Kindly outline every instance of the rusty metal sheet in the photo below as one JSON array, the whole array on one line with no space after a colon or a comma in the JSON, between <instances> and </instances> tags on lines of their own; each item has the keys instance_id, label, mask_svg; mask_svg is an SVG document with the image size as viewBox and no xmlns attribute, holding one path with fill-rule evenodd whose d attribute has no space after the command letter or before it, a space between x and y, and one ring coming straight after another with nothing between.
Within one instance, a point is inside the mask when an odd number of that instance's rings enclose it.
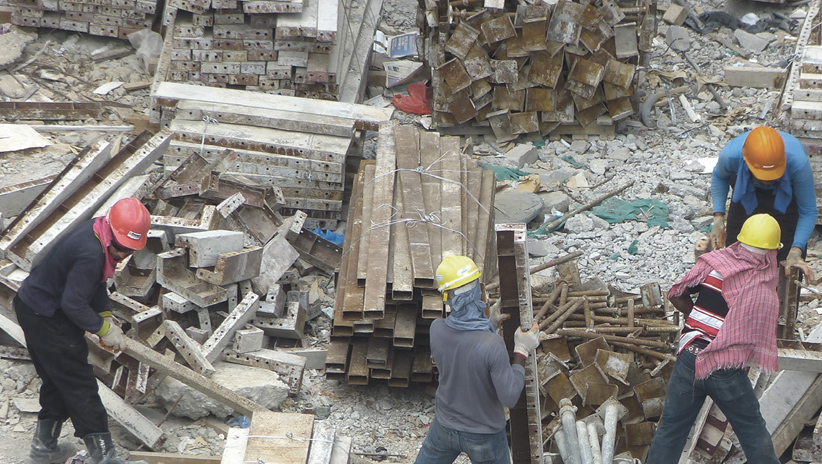
<instances>
[{"instance_id":1,"label":"rusty metal sheet","mask_svg":"<svg viewBox=\"0 0 822 464\"><path fill-rule=\"evenodd\" d=\"M582 28L581 24L584 6L567 0L559 0L551 16L549 23L546 39L550 41L560 42L565 44L574 45L578 43L579 38Z\"/></svg>"},{"instance_id":2,"label":"rusty metal sheet","mask_svg":"<svg viewBox=\"0 0 822 464\"><path fill-rule=\"evenodd\" d=\"M481 79L491 76L492 72L489 60L487 53L479 43L474 43L463 61L465 67L472 80L476 82Z\"/></svg>"},{"instance_id":3,"label":"rusty metal sheet","mask_svg":"<svg viewBox=\"0 0 822 464\"><path fill-rule=\"evenodd\" d=\"M417 346L414 351L414 359L412 367L411 381L420 382L429 382L433 381L433 373L434 367L431 356L430 349L428 346Z\"/></svg>"},{"instance_id":4,"label":"rusty metal sheet","mask_svg":"<svg viewBox=\"0 0 822 464\"><path fill-rule=\"evenodd\" d=\"M610 83L623 88L630 88L637 67L628 63L624 63L614 59L609 59L605 67L605 71L603 77L603 81Z\"/></svg>"},{"instance_id":5,"label":"rusty metal sheet","mask_svg":"<svg viewBox=\"0 0 822 464\"><path fill-rule=\"evenodd\" d=\"M614 26L625 18L625 15L617 4L615 0L602 0L600 8L603 18L609 25Z\"/></svg>"},{"instance_id":6,"label":"rusty metal sheet","mask_svg":"<svg viewBox=\"0 0 822 464\"><path fill-rule=\"evenodd\" d=\"M603 44L609 39L614 36L614 32L604 20L598 22L597 27L593 29L583 29L580 35L580 42L589 52L593 53L600 49Z\"/></svg>"},{"instance_id":7,"label":"rusty metal sheet","mask_svg":"<svg viewBox=\"0 0 822 464\"><path fill-rule=\"evenodd\" d=\"M573 124L575 121L574 112L574 101L571 92L563 89L556 91L556 109L553 111L543 111L541 114L541 122L559 122L565 124Z\"/></svg>"},{"instance_id":8,"label":"rusty metal sheet","mask_svg":"<svg viewBox=\"0 0 822 464\"><path fill-rule=\"evenodd\" d=\"M585 29L591 30L596 29L598 24L603 18L603 13L591 3L584 5L581 16L581 26Z\"/></svg>"},{"instance_id":9,"label":"rusty metal sheet","mask_svg":"<svg viewBox=\"0 0 822 464\"><path fill-rule=\"evenodd\" d=\"M543 22L547 21L550 15L550 9L548 3L540 3L538 4L522 4L518 5L514 22L515 27L520 27L528 23L539 22Z\"/></svg>"},{"instance_id":10,"label":"rusty metal sheet","mask_svg":"<svg viewBox=\"0 0 822 464\"><path fill-rule=\"evenodd\" d=\"M553 89L539 88L530 88L526 90L525 111L554 111L556 108L556 93Z\"/></svg>"},{"instance_id":11,"label":"rusty metal sheet","mask_svg":"<svg viewBox=\"0 0 822 464\"><path fill-rule=\"evenodd\" d=\"M416 304L403 304L398 306L393 333L393 345L397 347L410 348L414 347L414 342L416 331L416 320L417 308Z\"/></svg>"},{"instance_id":12,"label":"rusty metal sheet","mask_svg":"<svg viewBox=\"0 0 822 464\"><path fill-rule=\"evenodd\" d=\"M538 116L536 111L530 112L514 113L510 116L512 132L516 134L523 134L535 132L539 131Z\"/></svg>"},{"instance_id":13,"label":"rusty metal sheet","mask_svg":"<svg viewBox=\"0 0 822 464\"><path fill-rule=\"evenodd\" d=\"M616 58L621 59L631 58L639 55L638 46L638 42L636 28L636 23L631 22L617 25L614 28L616 52Z\"/></svg>"},{"instance_id":14,"label":"rusty metal sheet","mask_svg":"<svg viewBox=\"0 0 822 464\"><path fill-rule=\"evenodd\" d=\"M545 50L548 48L546 40L547 22L545 21L536 21L523 24L521 30L521 45L524 50L530 52Z\"/></svg>"},{"instance_id":15,"label":"rusty metal sheet","mask_svg":"<svg viewBox=\"0 0 822 464\"><path fill-rule=\"evenodd\" d=\"M605 71L604 67L591 61L581 58L577 58L571 67L567 77L565 88L587 99L592 98L597 89L597 87L602 80Z\"/></svg>"},{"instance_id":16,"label":"rusty metal sheet","mask_svg":"<svg viewBox=\"0 0 822 464\"><path fill-rule=\"evenodd\" d=\"M395 352L392 372L391 377L388 381L388 386L393 387L407 387L409 386L414 358L413 350L396 350Z\"/></svg>"},{"instance_id":17,"label":"rusty metal sheet","mask_svg":"<svg viewBox=\"0 0 822 464\"><path fill-rule=\"evenodd\" d=\"M525 92L524 90L516 91L512 91L506 86L494 86L493 99L493 106L498 110L524 111Z\"/></svg>"},{"instance_id":18,"label":"rusty metal sheet","mask_svg":"<svg viewBox=\"0 0 822 464\"><path fill-rule=\"evenodd\" d=\"M273 1L248 1L242 3L243 12L247 14L270 13L302 13L304 5L302 1L285 2Z\"/></svg>"},{"instance_id":19,"label":"rusty metal sheet","mask_svg":"<svg viewBox=\"0 0 822 464\"><path fill-rule=\"evenodd\" d=\"M492 74L489 78L490 83L505 84L517 83L518 78L518 66L516 61L512 60L491 60L490 65L492 70Z\"/></svg>"},{"instance_id":20,"label":"rusty metal sheet","mask_svg":"<svg viewBox=\"0 0 822 464\"><path fill-rule=\"evenodd\" d=\"M571 92L571 96L573 100L576 110L580 111L584 110L604 101L603 95L600 87L597 87L592 97L588 99L584 98L576 93Z\"/></svg>"},{"instance_id":21,"label":"rusty metal sheet","mask_svg":"<svg viewBox=\"0 0 822 464\"><path fill-rule=\"evenodd\" d=\"M511 15L505 14L499 17L485 21L481 24L480 28L487 43L491 44L511 38L516 36L516 31L514 27Z\"/></svg>"},{"instance_id":22,"label":"rusty metal sheet","mask_svg":"<svg viewBox=\"0 0 822 464\"><path fill-rule=\"evenodd\" d=\"M575 113L576 120L577 119L583 127L588 125L596 121L598 117L606 113L607 109L603 103L599 103L583 110L579 111Z\"/></svg>"},{"instance_id":23,"label":"rusty metal sheet","mask_svg":"<svg viewBox=\"0 0 822 464\"><path fill-rule=\"evenodd\" d=\"M475 117L477 113L476 107L471 99L466 95L462 95L462 96L449 104L449 112L454 116L456 123L461 124L467 122Z\"/></svg>"},{"instance_id":24,"label":"rusty metal sheet","mask_svg":"<svg viewBox=\"0 0 822 464\"><path fill-rule=\"evenodd\" d=\"M529 51L525 49L525 44L524 39L522 35L514 35L516 36L506 39L504 42L506 57L510 58L514 58L529 57L530 55Z\"/></svg>"},{"instance_id":25,"label":"rusty metal sheet","mask_svg":"<svg viewBox=\"0 0 822 464\"><path fill-rule=\"evenodd\" d=\"M478 110L487 106L491 107L490 106L493 101L493 92L488 92L477 98L473 98L472 100L474 107Z\"/></svg>"},{"instance_id":26,"label":"rusty metal sheet","mask_svg":"<svg viewBox=\"0 0 822 464\"><path fill-rule=\"evenodd\" d=\"M457 25L445 45L445 50L449 52L458 58L464 60L470 51L476 44L476 42L480 34L480 31L472 27L468 23L462 22Z\"/></svg>"},{"instance_id":27,"label":"rusty metal sheet","mask_svg":"<svg viewBox=\"0 0 822 464\"><path fill-rule=\"evenodd\" d=\"M612 120L617 121L625 118L631 116L634 112L633 106L629 97L619 97L621 98L606 101L608 112Z\"/></svg>"},{"instance_id":28,"label":"rusty metal sheet","mask_svg":"<svg viewBox=\"0 0 822 464\"><path fill-rule=\"evenodd\" d=\"M6 120L63 120L100 119L102 112L102 104L97 102L0 102L0 111Z\"/></svg>"},{"instance_id":29,"label":"rusty metal sheet","mask_svg":"<svg viewBox=\"0 0 822 464\"><path fill-rule=\"evenodd\" d=\"M487 118L490 123L498 142L503 142L515 139L517 136L513 134L511 129L510 114L509 110L500 110L487 114Z\"/></svg>"},{"instance_id":30,"label":"rusty metal sheet","mask_svg":"<svg viewBox=\"0 0 822 464\"><path fill-rule=\"evenodd\" d=\"M530 88L535 87L539 84L533 82L529 80L530 70L530 65L526 65L521 67L518 73L518 77L517 82L508 85L511 91L515 91L524 90Z\"/></svg>"},{"instance_id":31,"label":"rusty metal sheet","mask_svg":"<svg viewBox=\"0 0 822 464\"><path fill-rule=\"evenodd\" d=\"M453 92L457 92L471 86L472 80L462 63L459 59L455 58L436 68Z\"/></svg>"},{"instance_id":32,"label":"rusty metal sheet","mask_svg":"<svg viewBox=\"0 0 822 464\"><path fill-rule=\"evenodd\" d=\"M563 66L563 54L557 54L553 56L546 52L536 52L532 54L532 62L529 75L529 80L535 83L540 84L553 89L556 88Z\"/></svg>"},{"instance_id":33,"label":"rusty metal sheet","mask_svg":"<svg viewBox=\"0 0 822 464\"><path fill-rule=\"evenodd\" d=\"M623 88L609 83L603 80L603 87L605 98L608 101L613 100L624 97L629 97L634 95L634 87Z\"/></svg>"},{"instance_id":34,"label":"rusty metal sheet","mask_svg":"<svg viewBox=\"0 0 822 464\"><path fill-rule=\"evenodd\" d=\"M266 204L273 208L276 208L284 203L283 194L279 188L260 185L242 176L226 174L216 171L212 171L209 175L204 178L200 186L199 195L204 198L223 201L236 193L241 193L245 200L244 204L249 206L261 208Z\"/></svg>"},{"instance_id":35,"label":"rusty metal sheet","mask_svg":"<svg viewBox=\"0 0 822 464\"><path fill-rule=\"evenodd\" d=\"M472 83L471 92L472 96L475 100L482 97L487 94L490 94L492 87L487 81L483 80L477 80Z\"/></svg>"}]
</instances>

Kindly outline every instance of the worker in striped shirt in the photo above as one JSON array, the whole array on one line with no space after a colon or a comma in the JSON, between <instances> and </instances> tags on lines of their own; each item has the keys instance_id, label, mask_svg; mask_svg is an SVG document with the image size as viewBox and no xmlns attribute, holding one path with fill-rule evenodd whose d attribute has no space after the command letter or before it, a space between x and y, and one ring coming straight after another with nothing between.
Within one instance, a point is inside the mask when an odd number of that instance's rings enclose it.
<instances>
[{"instance_id":1,"label":"worker in striped shirt","mask_svg":"<svg viewBox=\"0 0 822 464\"><path fill-rule=\"evenodd\" d=\"M667 389L660 425L653 439L646 460L646 464L666 464L678 462L691 428L706 396L710 396L732 425L749 464L779 463L768 431L747 373L747 366L755 365L764 371L778 371L776 336L779 302L776 290L778 275L777 252L780 246L780 226L769 214L755 214L744 222L735 244L700 256L692 269L669 290L668 297L675 308L688 317L679 342L677 359Z\"/></svg>"}]
</instances>

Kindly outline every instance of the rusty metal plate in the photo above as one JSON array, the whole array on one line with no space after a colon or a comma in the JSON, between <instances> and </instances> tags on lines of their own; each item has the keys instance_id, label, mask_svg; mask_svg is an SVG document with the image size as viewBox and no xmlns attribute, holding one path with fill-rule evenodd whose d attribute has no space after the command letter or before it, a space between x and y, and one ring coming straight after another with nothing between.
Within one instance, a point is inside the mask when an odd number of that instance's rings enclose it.
<instances>
[{"instance_id":1,"label":"rusty metal plate","mask_svg":"<svg viewBox=\"0 0 822 464\"><path fill-rule=\"evenodd\" d=\"M493 131L498 142L503 142L515 139L517 136L511 132L510 115L509 110L500 110L487 114L487 118L491 125Z\"/></svg>"},{"instance_id":2,"label":"rusty metal plate","mask_svg":"<svg viewBox=\"0 0 822 464\"><path fill-rule=\"evenodd\" d=\"M552 58L553 57L560 53L564 51L566 44L559 42L550 41L546 40L546 50Z\"/></svg>"},{"instance_id":3,"label":"rusty metal plate","mask_svg":"<svg viewBox=\"0 0 822 464\"><path fill-rule=\"evenodd\" d=\"M622 97L620 98L606 101L608 112L613 121L617 121L630 116L634 113L633 106L629 97Z\"/></svg>"},{"instance_id":4,"label":"rusty metal plate","mask_svg":"<svg viewBox=\"0 0 822 464\"><path fill-rule=\"evenodd\" d=\"M604 21L599 21L597 27L592 29L583 29L580 35L580 42L589 52L593 53L600 49L603 44L610 38L614 36L613 29Z\"/></svg>"},{"instance_id":5,"label":"rusty metal plate","mask_svg":"<svg viewBox=\"0 0 822 464\"><path fill-rule=\"evenodd\" d=\"M492 73L491 67L489 62L489 58L486 52L478 43L474 43L463 61L466 70L473 81L475 81L489 77Z\"/></svg>"},{"instance_id":6,"label":"rusty metal plate","mask_svg":"<svg viewBox=\"0 0 822 464\"><path fill-rule=\"evenodd\" d=\"M614 0L602 0L602 5L600 8L603 18L609 25L614 26L625 18L625 15L617 4Z\"/></svg>"},{"instance_id":7,"label":"rusty metal plate","mask_svg":"<svg viewBox=\"0 0 822 464\"><path fill-rule=\"evenodd\" d=\"M563 362L568 362L572 360L572 357L569 350L566 337L554 334L548 334L547 337L540 342L544 353L550 353L559 360Z\"/></svg>"},{"instance_id":8,"label":"rusty metal plate","mask_svg":"<svg viewBox=\"0 0 822 464\"><path fill-rule=\"evenodd\" d=\"M524 110L525 92L524 90L516 91L512 91L506 86L499 85L501 86L494 86L493 97L493 105L496 110L508 110L520 112Z\"/></svg>"},{"instance_id":9,"label":"rusty metal plate","mask_svg":"<svg viewBox=\"0 0 822 464\"><path fill-rule=\"evenodd\" d=\"M449 111L454 117L456 124L462 124L476 117L477 111L471 99L466 96L467 95L454 101L449 104Z\"/></svg>"},{"instance_id":10,"label":"rusty metal plate","mask_svg":"<svg viewBox=\"0 0 822 464\"><path fill-rule=\"evenodd\" d=\"M490 60L490 65L492 73L488 80L492 83L501 84L509 84L516 83L518 79L518 66L516 61L512 60Z\"/></svg>"},{"instance_id":11,"label":"rusty metal plate","mask_svg":"<svg viewBox=\"0 0 822 464\"><path fill-rule=\"evenodd\" d=\"M526 96L525 111L555 111L556 107L556 91L552 89L540 88L530 88L526 90Z\"/></svg>"},{"instance_id":12,"label":"rusty metal plate","mask_svg":"<svg viewBox=\"0 0 822 464\"><path fill-rule=\"evenodd\" d=\"M569 379L582 400L585 402L588 386L592 384L600 384L607 385L608 381L596 367L593 363L584 368L577 371L569 377Z\"/></svg>"},{"instance_id":13,"label":"rusty metal plate","mask_svg":"<svg viewBox=\"0 0 822 464\"><path fill-rule=\"evenodd\" d=\"M492 87L487 81L483 80L477 80L472 83L471 89L472 95L475 100L480 98L486 95L491 93Z\"/></svg>"},{"instance_id":14,"label":"rusty metal plate","mask_svg":"<svg viewBox=\"0 0 822 464\"><path fill-rule=\"evenodd\" d=\"M577 58L571 67L567 78L566 87L572 82L576 82L591 87L596 87L602 80L605 71L605 67L587 59ZM587 98L592 97L593 91L588 92L576 92ZM574 91L574 88L568 89Z\"/></svg>"},{"instance_id":15,"label":"rusty metal plate","mask_svg":"<svg viewBox=\"0 0 822 464\"><path fill-rule=\"evenodd\" d=\"M638 42L636 28L636 23L631 22L614 26L616 58L620 59L624 59L636 56L639 54L638 47Z\"/></svg>"},{"instance_id":16,"label":"rusty metal plate","mask_svg":"<svg viewBox=\"0 0 822 464\"><path fill-rule=\"evenodd\" d=\"M536 52L532 54L530 72L528 77L530 81L551 88L556 88L563 66L563 54L559 54L552 56L547 52Z\"/></svg>"},{"instance_id":17,"label":"rusty metal plate","mask_svg":"<svg viewBox=\"0 0 822 464\"><path fill-rule=\"evenodd\" d=\"M492 105L489 104L481 107L478 106L478 113L476 117L476 121L480 123L487 121L487 115L495 111Z\"/></svg>"},{"instance_id":18,"label":"rusty metal plate","mask_svg":"<svg viewBox=\"0 0 822 464\"><path fill-rule=\"evenodd\" d=\"M624 88L616 86L605 81L603 81L603 88L605 96L606 101L614 100L620 98L625 97L629 97L634 95L634 88L632 87Z\"/></svg>"},{"instance_id":19,"label":"rusty metal plate","mask_svg":"<svg viewBox=\"0 0 822 464\"><path fill-rule=\"evenodd\" d=\"M616 398L618 391L617 385L590 384L587 390L584 405L599 406L610 398Z\"/></svg>"},{"instance_id":20,"label":"rusty metal plate","mask_svg":"<svg viewBox=\"0 0 822 464\"><path fill-rule=\"evenodd\" d=\"M610 83L623 88L627 88L631 85L636 70L636 66L626 63L621 62L615 59L609 59L605 67L605 71L603 77L603 81Z\"/></svg>"},{"instance_id":21,"label":"rusty metal plate","mask_svg":"<svg viewBox=\"0 0 822 464\"><path fill-rule=\"evenodd\" d=\"M471 48L475 46L477 39L481 32L464 22L460 22L457 26L449 38L445 45L445 50L451 53L459 59L465 59Z\"/></svg>"},{"instance_id":22,"label":"rusty metal plate","mask_svg":"<svg viewBox=\"0 0 822 464\"><path fill-rule=\"evenodd\" d=\"M652 422L640 422L642 423L630 424L625 425L625 429L626 445L633 447L648 446L650 444L655 432L656 424Z\"/></svg>"},{"instance_id":23,"label":"rusty metal plate","mask_svg":"<svg viewBox=\"0 0 822 464\"><path fill-rule=\"evenodd\" d=\"M558 403L561 399L566 398L571 399L576 396L577 392L567 376L563 373L559 373L548 381L543 386L548 396L556 402Z\"/></svg>"},{"instance_id":24,"label":"rusty metal plate","mask_svg":"<svg viewBox=\"0 0 822 464\"><path fill-rule=\"evenodd\" d=\"M488 104L489 108L493 100L493 92L488 92L479 97L472 98L473 104L474 102L474 107L478 109L486 107Z\"/></svg>"},{"instance_id":25,"label":"rusty metal plate","mask_svg":"<svg viewBox=\"0 0 822 464\"><path fill-rule=\"evenodd\" d=\"M595 90L594 95L589 99L584 98L581 96L571 91L571 96L573 100L575 108L578 112L584 110L604 101L603 97L602 92L598 86Z\"/></svg>"},{"instance_id":26,"label":"rusty metal plate","mask_svg":"<svg viewBox=\"0 0 822 464\"><path fill-rule=\"evenodd\" d=\"M538 22L544 22L548 20L550 15L550 9L547 3L541 3L533 5L525 4L517 5L517 10L514 22L515 27L520 27L527 23Z\"/></svg>"},{"instance_id":27,"label":"rusty metal plate","mask_svg":"<svg viewBox=\"0 0 822 464\"><path fill-rule=\"evenodd\" d=\"M525 49L525 44L524 39L521 34L516 36L512 37L505 40L505 44L506 56L510 58L530 57L530 52Z\"/></svg>"},{"instance_id":28,"label":"rusty metal plate","mask_svg":"<svg viewBox=\"0 0 822 464\"><path fill-rule=\"evenodd\" d=\"M596 29L598 24L603 18L603 14L600 10L589 3L584 6L581 17L581 26L585 29L591 30Z\"/></svg>"},{"instance_id":29,"label":"rusty metal plate","mask_svg":"<svg viewBox=\"0 0 822 464\"><path fill-rule=\"evenodd\" d=\"M580 344L575 347L575 351L583 366L588 366L592 364L596 361L596 355L598 350L610 350L610 346L605 340L603 336L598 338L595 338Z\"/></svg>"},{"instance_id":30,"label":"rusty metal plate","mask_svg":"<svg viewBox=\"0 0 822 464\"><path fill-rule=\"evenodd\" d=\"M454 93L469 87L472 82L471 78L459 59L454 58L438 68L438 70L445 81Z\"/></svg>"},{"instance_id":31,"label":"rusty metal plate","mask_svg":"<svg viewBox=\"0 0 822 464\"><path fill-rule=\"evenodd\" d=\"M547 43L545 39L547 28L547 21L535 21L523 24L521 30L522 39L521 40L522 48L527 51L531 52L543 50L547 50Z\"/></svg>"},{"instance_id":32,"label":"rusty metal plate","mask_svg":"<svg viewBox=\"0 0 822 464\"><path fill-rule=\"evenodd\" d=\"M525 134L539 131L538 115L536 111L530 112L514 113L510 115L511 127L511 131L516 134Z\"/></svg>"},{"instance_id":33,"label":"rusty metal plate","mask_svg":"<svg viewBox=\"0 0 822 464\"><path fill-rule=\"evenodd\" d=\"M541 122L559 122L565 124L572 124L575 122L574 113L574 103L571 92L563 89L556 91L556 109L553 111L545 111L541 113Z\"/></svg>"},{"instance_id":34,"label":"rusty metal plate","mask_svg":"<svg viewBox=\"0 0 822 464\"><path fill-rule=\"evenodd\" d=\"M613 378L623 384L628 384L627 378L630 366L633 362L633 354L621 353L601 349L596 351L595 364L605 376Z\"/></svg>"},{"instance_id":35,"label":"rusty metal plate","mask_svg":"<svg viewBox=\"0 0 822 464\"><path fill-rule=\"evenodd\" d=\"M582 27L581 24L584 7L579 4L564 0L559 0L551 16L549 23L546 39L550 41L560 42L566 44L577 44Z\"/></svg>"},{"instance_id":36,"label":"rusty metal plate","mask_svg":"<svg viewBox=\"0 0 822 464\"><path fill-rule=\"evenodd\" d=\"M512 84L508 84L508 85L512 91L523 90L537 86L538 84L531 82L528 78L530 71L530 65L526 65L521 67L519 71L518 76L517 82Z\"/></svg>"},{"instance_id":37,"label":"rusty metal plate","mask_svg":"<svg viewBox=\"0 0 822 464\"><path fill-rule=\"evenodd\" d=\"M481 24L481 30L486 41L486 43L491 44L511 38L516 36L516 32L512 20L511 15L506 14L496 18L486 21Z\"/></svg>"}]
</instances>

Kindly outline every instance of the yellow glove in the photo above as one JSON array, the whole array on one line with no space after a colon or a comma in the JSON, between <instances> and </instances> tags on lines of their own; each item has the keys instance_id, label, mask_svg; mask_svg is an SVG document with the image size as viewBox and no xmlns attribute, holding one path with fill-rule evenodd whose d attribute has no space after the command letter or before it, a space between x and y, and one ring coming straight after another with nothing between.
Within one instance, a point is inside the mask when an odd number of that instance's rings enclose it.
<instances>
[{"instance_id":1,"label":"yellow glove","mask_svg":"<svg viewBox=\"0 0 822 464\"><path fill-rule=\"evenodd\" d=\"M490 307L488 317L495 331L500 327L503 321L507 320L512 316L509 314L504 314L500 312L500 299L495 304Z\"/></svg>"},{"instance_id":2,"label":"yellow glove","mask_svg":"<svg viewBox=\"0 0 822 464\"><path fill-rule=\"evenodd\" d=\"M725 224L725 220L724 215L715 215L713 219L713 223L710 238L711 250L716 250L724 247L726 236Z\"/></svg>"},{"instance_id":3,"label":"yellow glove","mask_svg":"<svg viewBox=\"0 0 822 464\"><path fill-rule=\"evenodd\" d=\"M520 354L522 356L527 359L530 353L539 346L539 324L535 321L530 329L526 332L522 326L514 332L514 353Z\"/></svg>"},{"instance_id":4,"label":"yellow glove","mask_svg":"<svg viewBox=\"0 0 822 464\"><path fill-rule=\"evenodd\" d=\"M103 344L113 349L123 351L126 347L125 338L121 328L108 320L110 318L104 318L103 327L96 333L100 337Z\"/></svg>"},{"instance_id":5,"label":"yellow glove","mask_svg":"<svg viewBox=\"0 0 822 464\"><path fill-rule=\"evenodd\" d=\"M802 250L797 247L792 247L788 254L787 258L784 262L785 274L790 276L790 268L797 268L802 270L809 282L815 282L815 277L813 272L802 258Z\"/></svg>"}]
</instances>

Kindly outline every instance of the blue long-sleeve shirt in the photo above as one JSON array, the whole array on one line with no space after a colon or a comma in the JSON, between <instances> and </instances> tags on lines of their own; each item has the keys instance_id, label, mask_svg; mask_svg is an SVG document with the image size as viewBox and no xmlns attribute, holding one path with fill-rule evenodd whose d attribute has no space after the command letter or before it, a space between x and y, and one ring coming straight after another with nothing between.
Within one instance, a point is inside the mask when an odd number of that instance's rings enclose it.
<instances>
[{"instance_id":1,"label":"blue long-sleeve shirt","mask_svg":"<svg viewBox=\"0 0 822 464\"><path fill-rule=\"evenodd\" d=\"M798 218L792 247L797 247L804 250L808 240L816 224L818 212L816 202L816 196L812 171L805 147L797 138L787 133L779 131L783 139L786 153L786 168L798 209ZM730 180L738 171L744 160L742 148L750 131L738 136L731 140L720 152L718 160L712 174L711 189L713 211L722 213L726 211L725 205L730 188Z\"/></svg>"},{"instance_id":2,"label":"blue long-sleeve shirt","mask_svg":"<svg viewBox=\"0 0 822 464\"><path fill-rule=\"evenodd\" d=\"M32 269L29 275L23 282L18 292L18 297L40 316L52 317L59 309L77 326L92 333L98 332L103 324L103 318L98 314L110 310L110 301L105 285L102 280L105 255L100 241L93 232L93 219L84 222L60 240L40 263Z\"/></svg>"},{"instance_id":3,"label":"blue long-sleeve shirt","mask_svg":"<svg viewBox=\"0 0 822 464\"><path fill-rule=\"evenodd\" d=\"M525 381L525 372L523 366L510 363L508 351L502 338L494 333L482 330L457 330L448 326L443 318L432 322L430 330L431 353L439 372L439 383L436 396L436 411L437 421L446 428L473 433L497 433L505 428L504 406L513 407L520 397Z\"/></svg>"}]
</instances>

